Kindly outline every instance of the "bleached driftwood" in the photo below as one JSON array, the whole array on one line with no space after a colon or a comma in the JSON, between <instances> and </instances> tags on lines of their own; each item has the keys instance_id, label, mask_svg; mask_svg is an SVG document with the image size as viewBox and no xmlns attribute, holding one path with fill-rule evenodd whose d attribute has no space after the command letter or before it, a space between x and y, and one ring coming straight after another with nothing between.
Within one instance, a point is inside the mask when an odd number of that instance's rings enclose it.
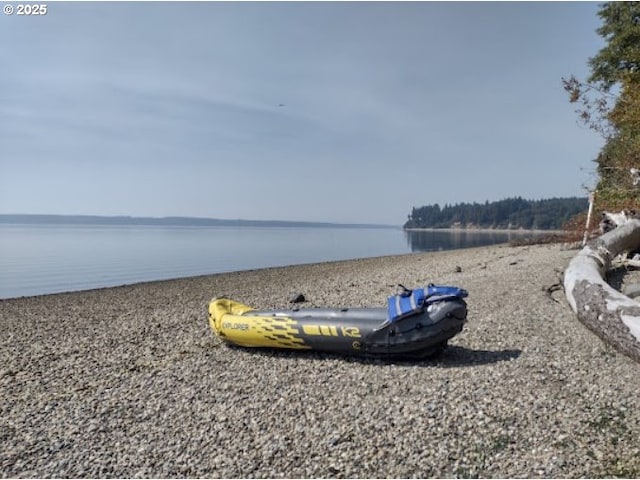
<instances>
[{"instance_id":1,"label":"bleached driftwood","mask_svg":"<svg viewBox=\"0 0 640 480\"><path fill-rule=\"evenodd\" d=\"M611 265L612 260L621 253L640 248L640 220L634 219L590 242L573 258L564 274L565 293L568 301L580 321L604 341L635 360L640 362L640 304L611 287L605 280L605 276Z\"/></svg>"}]
</instances>

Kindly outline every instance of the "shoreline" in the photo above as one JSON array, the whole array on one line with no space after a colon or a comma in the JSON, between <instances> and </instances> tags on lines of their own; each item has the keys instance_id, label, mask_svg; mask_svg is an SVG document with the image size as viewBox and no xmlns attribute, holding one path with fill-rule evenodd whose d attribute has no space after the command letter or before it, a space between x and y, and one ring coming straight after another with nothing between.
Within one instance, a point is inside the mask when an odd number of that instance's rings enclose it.
<instances>
[{"instance_id":1,"label":"shoreline","mask_svg":"<svg viewBox=\"0 0 640 480\"><path fill-rule=\"evenodd\" d=\"M340 243L329 250L323 246L315 252L293 247L291 256L274 242L259 259L254 252L262 247L253 240L253 249L243 256L233 249L229 259L208 246L207 238L200 238L198 254L190 254L189 258L175 259L187 256L176 247L176 253L167 252L167 261L147 255L142 255L142 259L130 258L130 252L113 243L125 238L106 236L109 240L104 247L104 258L111 258L111 262L101 260L101 251L93 255L85 251L75 261L65 262L61 261L64 248L49 258L37 253L23 263L14 264L0 282L0 299L16 298L94 289L165 279L178 278L265 267L270 264L290 264L312 263L333 258L391 254L411 254L423 249L454 248L490 242L536 242L537 233L506 233L496 232L472 234L451 230L436 233L433 240L421 233L409 232L403 233L399 227L395 233L362 237L362 245L348 244L344 252ZM167 249L170 241L183 242L182 238L171 236L165 241L159 239L157 248ZM220 251L230 247L220 240ZM138 241L134 247L140 249L147 248ZM44 252L47 245L41 242ZM153 237L153 242L162 237ZM372 244L365 244L368 238ZM248 256L253 260L244 260Z\"/></svg>"},{"instance_id":2,"label":"shoreline","mask_svg":"<svg viewBox=\"0 0 640 480\"><path fill-rule=\"evenodd\" d=\"M553 245L508 246L504 245L268 268L143 283L95 290L11 299L0 301L0 401L1 464L3 477L317 478L508 477L551 478L640 477L640 399L637 394L638 365L603 343L577 320L560 291L553 289L574 253ZM226 296L256 308L290 308L289 295L294 291L303 293L308 301L299 307L380 307L399 282L411 288L432 282L459 286L468 290L469 321L438 360L416 362L360 359L310 352L255 350L229 347L212 334L205 311L213 296Z\"/></svg>"},{"instance_id":3,"label":"shoreline","mask_svg":"<svg viewBox=\"0 0 640 480\"><path fill-rule=\"evenodd\" d=\"M329 260L317 262L298 263L265 267L259 267L246 269L225 271L173 277L161 279L155 279L136 281L129 283L120 283L112 285L98 286L73 290L64 290L55 292L29 294L10 297L0 297L0 303L4 301L29 298L79 293L140 285L159 283L183 280L196 279L221 275L233 274L237 274L245 272L258 272L264 270L281 269L337 263L350 262L365 260L383 259L391 257L400 257L435 253L456 251L460 252L482 248L486 248L483 246L474 247L454 248L446 250L436 250L424 252L413 252L392 254L369 257L365 257L337 260ZM508 242L494 244L491 246L507 246Z\"/></svg>"},{"instance_id":4,"label":"shoreline","mask_svg":"<svg viewBox=\"0 0 640 480\"><path fill-rule=\"evenodd\" d=\"M557 230L527 229L503 229L481 228L428 228L402 228L406 231L433 231L456 232L465 232L492 233L492 232L499 233L525 233L542 234L546 233L551 234L562 234L567 233L566 231L561 229Z\"/></svg>"}]
</instances>

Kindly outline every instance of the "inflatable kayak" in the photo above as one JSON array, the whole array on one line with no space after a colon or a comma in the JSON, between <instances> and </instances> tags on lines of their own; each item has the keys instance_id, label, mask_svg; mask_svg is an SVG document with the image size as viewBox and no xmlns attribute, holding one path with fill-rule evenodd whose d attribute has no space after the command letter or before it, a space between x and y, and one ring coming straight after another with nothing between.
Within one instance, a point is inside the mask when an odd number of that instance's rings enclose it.
<instances>
[{"instance_id":1,"label":"inflatable kayak","mask_svg":"<svg viewBox=\"0 0 640 480\"><path fill-rule=\"evenodd\" d=\"M467 306L464 298L468 295L467 291L456 287L430 285L423 289L408 290L403 288L402 293L389 297L387 308L349 308L337 309L321 308L258 310L227 298L214 298L209 305L209 322L215 334L228 343L244 347L264 347L311 350L342 354L373 356L388 356L424 358L439 354L446 348L448 340L461 331L467 316Z\"/></svg>"}]
</instances>

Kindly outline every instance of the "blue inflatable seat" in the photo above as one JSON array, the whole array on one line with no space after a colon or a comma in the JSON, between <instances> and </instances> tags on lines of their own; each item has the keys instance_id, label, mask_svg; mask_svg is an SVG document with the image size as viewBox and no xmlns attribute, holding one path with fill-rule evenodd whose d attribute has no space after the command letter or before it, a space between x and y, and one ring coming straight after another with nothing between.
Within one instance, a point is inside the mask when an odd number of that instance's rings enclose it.
<instances>
[{"instance_id":1,"label":"blue inflatable seat","mask_svg":"<svg viewBox=\"0 0 640 480\"><path fill-rule=\"evenodd\" d=\"M429 284L426 288L421 288L409 290L400 285L403 290L401 293L389 297L387 309L388 311L388 321L393 322L405 317L422 312L427 305L434 302L439 301L456 298L463 298L469 296L466 290L456 287Z\"/></svg>"}]
</instances>

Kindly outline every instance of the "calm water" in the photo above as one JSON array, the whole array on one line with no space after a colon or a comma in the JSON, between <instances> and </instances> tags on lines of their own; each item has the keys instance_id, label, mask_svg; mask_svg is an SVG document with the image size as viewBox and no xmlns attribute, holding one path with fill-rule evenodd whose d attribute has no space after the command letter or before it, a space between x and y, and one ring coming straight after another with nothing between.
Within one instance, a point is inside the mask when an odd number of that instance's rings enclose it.
<instances>
[{"instance_id":1,"label":"calm water","mask_svg":"<svg viewBox=\"0 0 640 480\"><path fill-rule=\"evenodd\" d=\"M42 225L0 225L0 298L7 298L81 290L140 282L267 267L439 250L445 250L502 243L523 235L516 233L447 232L437 231L406 232L400 229L277 227L187 227Z\"/></svg>"}]
</instances>

